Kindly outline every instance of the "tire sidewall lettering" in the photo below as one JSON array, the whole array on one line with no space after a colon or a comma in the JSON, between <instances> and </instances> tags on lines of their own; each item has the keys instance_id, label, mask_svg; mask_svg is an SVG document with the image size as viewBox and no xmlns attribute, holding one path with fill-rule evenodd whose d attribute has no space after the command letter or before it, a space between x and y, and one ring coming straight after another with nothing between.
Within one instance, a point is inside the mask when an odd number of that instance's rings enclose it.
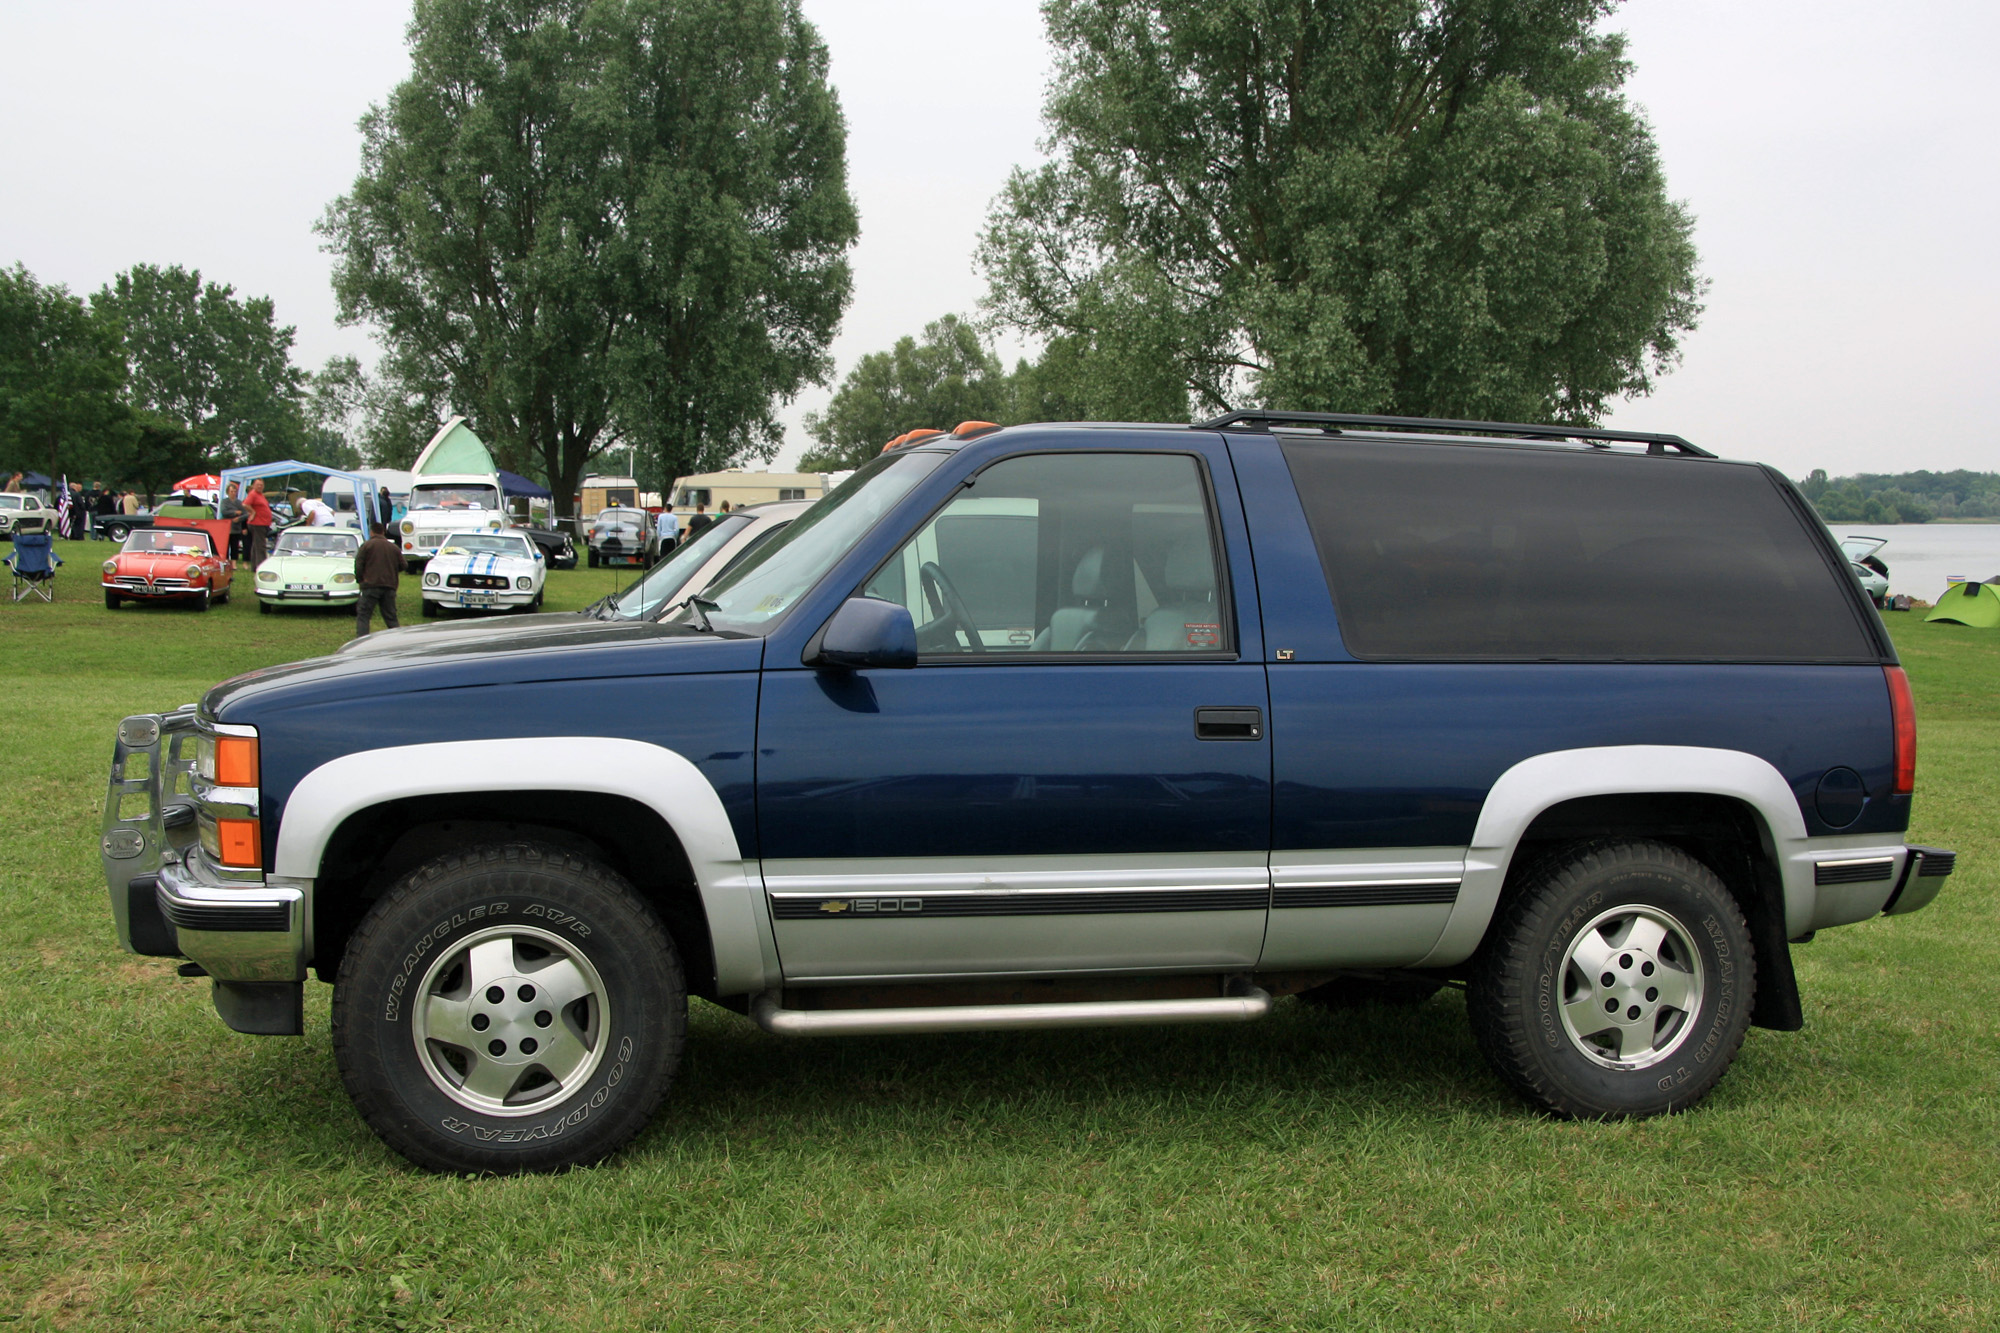
<instances>
[{"instance_id":1,"label":"tire sidewall lettering","mask_svg":"<svg viewBox=\"0 0 2000 1333\"><path fill-rule=\"evenodd\" d=\"M508 914L510 906L505 900L472 906L454 913L437 923L404 953L400 970L390 982L383 1010L383 1021L392 1024L400 1021L403 999L411 978L419 967L425 964L432 947L453 933L487 917Z\"/></svg>"}]
</instances>

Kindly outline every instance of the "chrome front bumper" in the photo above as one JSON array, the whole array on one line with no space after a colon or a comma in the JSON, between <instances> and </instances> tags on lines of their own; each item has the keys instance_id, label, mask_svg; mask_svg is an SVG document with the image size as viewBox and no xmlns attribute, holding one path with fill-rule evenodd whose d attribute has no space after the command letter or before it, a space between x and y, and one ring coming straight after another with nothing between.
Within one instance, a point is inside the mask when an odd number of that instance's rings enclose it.
<instances>
[{"instance_id":1,"label":"chrome front bumper","mask_svg":"<svg viewBox=\"0 0 2000 1333\"><path fill-rule=\"evenodd\" d=\"M292 1035L302 1030L302 983L311 954L310 882L217 871L198 843L195 798L196 709L190 705L171 713L135 715L119 724L99 847L120 944L139 955L189 958L214 980L215 1007L230 1027L243 1032Z\"/></svg>"}]
</instances>

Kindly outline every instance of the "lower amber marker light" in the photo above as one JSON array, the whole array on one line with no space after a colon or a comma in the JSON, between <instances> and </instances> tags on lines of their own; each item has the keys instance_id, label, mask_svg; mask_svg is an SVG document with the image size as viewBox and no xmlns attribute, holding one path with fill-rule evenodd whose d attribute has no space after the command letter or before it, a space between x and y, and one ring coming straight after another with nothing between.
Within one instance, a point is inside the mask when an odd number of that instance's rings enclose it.
<instances>
[{"instance_id":1,"label":"lower amber marker light","mask_svg":"<svg viewBox=\"0 0 2000 1333\"><path fill-rule=\"evenodd\" d=\"M221 818L216 821L219 860L223 865L242 868L259 868L261 864L261 842L259 821L254 819Z\"/></svg>"}]
</instances>

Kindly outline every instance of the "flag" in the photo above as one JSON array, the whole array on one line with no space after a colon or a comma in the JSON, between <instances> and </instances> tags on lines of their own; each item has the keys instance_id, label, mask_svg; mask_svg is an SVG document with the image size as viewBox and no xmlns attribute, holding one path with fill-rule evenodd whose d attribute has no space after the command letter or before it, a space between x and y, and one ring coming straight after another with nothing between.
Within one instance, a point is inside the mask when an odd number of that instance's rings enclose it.
<instances>
[{"instance_id":1,"label":"flag","mask_svg":"<svg viewBox=\"0 0 2000 1333\"><path fill-rule=\"evenodd\" d=\"M58 485L57 522L58 534L66 538L72 536L71 528L72 500L65 473Z\"/></svg>"}]
</instances>

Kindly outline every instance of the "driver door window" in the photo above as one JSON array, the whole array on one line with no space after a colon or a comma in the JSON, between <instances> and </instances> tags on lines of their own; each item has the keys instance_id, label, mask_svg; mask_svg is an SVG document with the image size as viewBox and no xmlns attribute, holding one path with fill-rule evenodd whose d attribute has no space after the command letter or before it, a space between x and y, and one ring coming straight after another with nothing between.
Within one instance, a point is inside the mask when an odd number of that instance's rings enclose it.
<instances>
[{"instance_id":1,"label":"driver door window","mask_svg":"<svg viewBox=\"0 0 2000 1333\"><path fill-rule=\"evenodd\" d=\"M863 593L908 606L917 626L920 652L927 656L960 657L990 653L1027 654L1227 653L1233 645L1221 602L1208 497L1197 461L1186 454L1109 453L1032 455L1006 460L985 470L900 549L867 584Z\"/></svg>"}]
</instances>

